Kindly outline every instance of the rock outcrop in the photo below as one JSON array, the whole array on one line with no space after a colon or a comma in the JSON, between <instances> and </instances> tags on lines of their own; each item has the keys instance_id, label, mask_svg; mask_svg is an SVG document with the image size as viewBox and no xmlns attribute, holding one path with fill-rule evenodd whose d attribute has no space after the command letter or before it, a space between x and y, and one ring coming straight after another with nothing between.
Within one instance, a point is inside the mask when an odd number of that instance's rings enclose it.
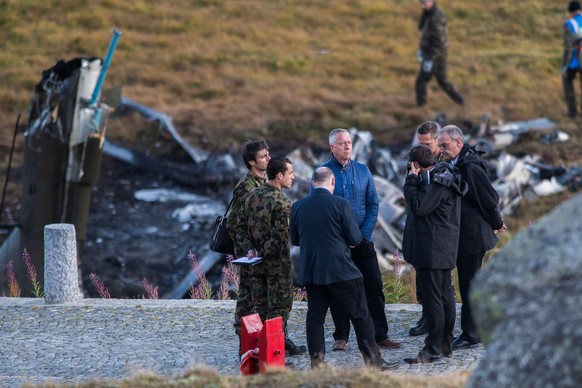
<instances>
[{"instance_id":1,"label":"rock outcrop","mask_svg":"<svg viewBox=\"0 0 582 388\"><path fill-rule=\"evenodd\" d=\"M582 377L582 195L578 195L516 236L488 262L486 266L476 277L472 286L471 299L475 318L486 346L486 354L469 380L469 387L567 387L580 386Z\"/></svg>"}]
</instances>

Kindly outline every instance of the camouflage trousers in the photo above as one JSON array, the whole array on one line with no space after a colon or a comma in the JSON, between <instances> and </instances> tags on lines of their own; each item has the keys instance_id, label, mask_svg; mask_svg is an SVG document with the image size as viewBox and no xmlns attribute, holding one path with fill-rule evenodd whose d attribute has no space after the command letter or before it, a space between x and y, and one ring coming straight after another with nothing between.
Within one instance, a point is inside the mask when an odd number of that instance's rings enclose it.
<instances>
[{"instance_id":1,"label":"camouflage trousers","mask_svg":"<svg viewBox=\"0 0 582 388\"><path fill-rule=\"evenodd\" d=\"M240 335L241 319L243 317L254 313L254 301L252 298L252 267L239 266L239 286L235 310L234 325L235 331L237 335Z\"/></svg>"},{"instance_id":2,"label":"camouflage trousers","mask_svg":"<svg viewBox=\"0 0 582 388\"><path fill-rule=\"evenodd\" d=\"M284 333L287 333L286 327L293 302L293 286L290 260L288 264L279 262L274 263L264 262L254 267L252 275L252 296L255 312L258 313L263 322L279 316L282 317Z\"/></svg>"},{"instance_id":3,"label":"camouflage trousers","mask_svg":"<svg viewBox=\"0 0 582 388\"><path fill-rule=\"evenodd\" d=\"M426 103L427 89L428 82L431 80L434 74L438 84L447 94L453 101L460 105L464 105L464 100L455 87L447 78L447 56L444 55L434 60L431 71L427 72L423 71L422 63L415 83L416 99L417 105L421 106Z\"/></svg>"},{"instance_id":4,"label":"camouflage trousers","mask_svg":"<svg viewBox=\"0 0 582 388\"><path fill-rule=\"evenodd\" d=\"M567 107L567 114L572 117L577 116L577 110L575 93L574 88L574 81L576 74L580 74L579 78L581 91L582 91L582 70L578 69L568 69L565 74L562 78L563 90L566 103Z\"/></svg>"}]
</instances>

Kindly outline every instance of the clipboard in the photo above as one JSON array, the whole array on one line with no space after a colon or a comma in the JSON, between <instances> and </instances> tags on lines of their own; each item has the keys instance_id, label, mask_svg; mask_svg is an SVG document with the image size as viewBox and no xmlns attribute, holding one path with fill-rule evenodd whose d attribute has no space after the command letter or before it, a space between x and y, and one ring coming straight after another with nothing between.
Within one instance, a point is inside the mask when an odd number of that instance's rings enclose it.
<instances>
[{"instance_id":1,"label":"clipboard","mask_svg":"<svg viewBox=\"0 0 582 388\"><path fill-rule=\"evenodd\" d=\"M232 261L232 264L236 265L247 266L253 266L258 264L262 262L262 257L256 257L250 258L246 257L242 257Z\"/></svg>"}]
</instances>

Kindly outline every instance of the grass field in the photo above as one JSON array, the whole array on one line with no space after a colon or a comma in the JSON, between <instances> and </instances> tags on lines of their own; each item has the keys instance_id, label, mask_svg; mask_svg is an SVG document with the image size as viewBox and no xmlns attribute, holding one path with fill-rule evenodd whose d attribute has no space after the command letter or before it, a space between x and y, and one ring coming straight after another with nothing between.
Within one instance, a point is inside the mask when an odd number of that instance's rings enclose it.
<instances>
[{"instance_id":1,"label":"grass field","mask_svg":"<svg viewBox=\"0 0 582 388\"><path fill-rule=\"evenodd\" d=\"M372 131L378 140L387 143L410 139L412 129L420 122L444 111L452 124L464 120L476 121L480 115L489 112L495 120L518 120L544 116L560 119L564 110L559 69L561 54L561 25L567 16L564 4L540 0L515 2L510 0L442 0L438 2L447 14L450 32L449 74L467 100L467 107L456 107L432 81L427 107L415 107L413 88L418 65L415 58L419 35L417 28L420 11L417 1L406 0L294 0L290 1L230 0L167 1L163 2L102 0L87 3L74 1L4 0L0 3L0 82L0 121L3 132L9 133L18 112L24 112L42 72L60 59L71 59L78 56L104 56L114 26L123 31L106 82L106 88L121 87L123 95L171 115L180 131L194 144L209 149L226 150L231 142L261 136L270 141L293 145L306 143L324 145L324 135L331 127L350 126ZM122 135L114 127L111 136Z\"/></svg>"}]
</instances>

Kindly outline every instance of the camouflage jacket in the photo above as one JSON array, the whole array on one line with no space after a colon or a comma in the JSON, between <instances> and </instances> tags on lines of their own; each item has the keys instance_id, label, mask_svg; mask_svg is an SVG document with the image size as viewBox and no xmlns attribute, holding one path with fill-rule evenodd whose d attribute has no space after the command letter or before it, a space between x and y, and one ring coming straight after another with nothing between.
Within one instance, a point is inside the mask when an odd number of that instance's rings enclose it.
<instances>
[{"instance_id":1,"label":"camouflage jacket","mask_svg":"<svg viewBox=\"0 0 582 388\"><path fill-rule=\"evenodd\" d=\"M432 8L423 12L419 24L419 29L421 32L421 37L419 46L424 60L433 60L446 54L448 49L448 31L446 17L435 2Z\"/></svg>"},{"instance_id":2,"label":"camouflage jacket","mask_svg":"<svg viewBox=\"0 0 582 388\"><path fill-rule=\"evenodd\" d=\"M239 216L244 208L244 202L248 193L252 190L265 184L266 179L257 176L250 172L246 176L242 177L237 184L233 192L233 196L231 208L227 223L227 229L230 236L234 243L234 248L236 257L246 256L247 252L243 250L236 233L237 227L239 224Z\"/></svg>"},{"instance_id":3,"label":"camouflage jacket","mask_svg":"<svg viewBox=\"0 0 582 388\"><path fill-rule=\"evenodd\" d=\"M280 264L285 265L290 263L289 240L289 222L291 207L291 203L281 190L269 184L264 185L251 191L245 199L244 209L240 214L237 230L237 235L245 252L254 248L263 259L263 263L253 268L254 272L265 264L271 268Z\"/></svg>"}]
</instances>

